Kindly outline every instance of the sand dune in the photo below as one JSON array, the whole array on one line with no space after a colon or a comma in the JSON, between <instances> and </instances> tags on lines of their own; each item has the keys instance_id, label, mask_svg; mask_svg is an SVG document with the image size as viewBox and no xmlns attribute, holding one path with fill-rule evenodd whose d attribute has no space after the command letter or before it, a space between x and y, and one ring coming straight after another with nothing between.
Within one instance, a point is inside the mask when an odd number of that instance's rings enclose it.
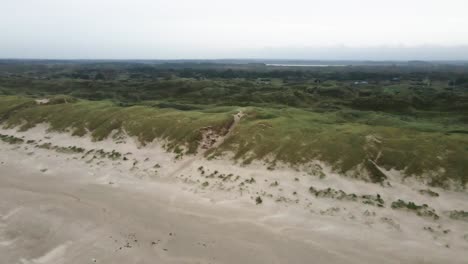
<instances>
[{"instance_id":1,"label":"sand dune","mask_svg":"<svg viewBox=\"0 0 468 264\"><path fill-rule=\"evenodd\" d=\"M71 137L67 134L47 133L44 125L24 132L2 129L0 133L22 138L25 142L12 144L0 142L0 263L438 263L466 263L468 222L450 219L445 212L451 210L466 210L467 193L434 189L440 196L436 198L421 194L419 190L427 187L414 182L402 182L394 171L390 188L341 177L318 163L326 177L282 167L271 171L259 164L243 167L224 159L208 161L201 156L178 159L164 151L157 143L141 148L130 138L119 144L109 140L94 143L88 137ZM386 201L383 208L356 201L314 196L308 191L312 185L318 190L330 188L360 195L379 195ZM390 209L390 203L398 199L430 204L441 218L436 220L419 216L413 212ZM256 197L261 197L263 203L256 205ZM82 151L68 148L72 146L81 147Z\"/></svg>"}]
</instances>

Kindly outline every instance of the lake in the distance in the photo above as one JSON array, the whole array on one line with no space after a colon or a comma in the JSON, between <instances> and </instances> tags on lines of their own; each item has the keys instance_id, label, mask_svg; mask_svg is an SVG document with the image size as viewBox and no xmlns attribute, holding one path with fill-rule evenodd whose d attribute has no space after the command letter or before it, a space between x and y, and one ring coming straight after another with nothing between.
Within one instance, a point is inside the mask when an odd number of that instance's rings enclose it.
<instances>
[{"instance_id":1,"label":"lake in the distance","mask_svg":"<svg viewBox=\"0 0 468 264\"><path fill-rule=\"evenodd\" d=\"M272 66L289 67L343 67L347 65L330 65L320 64L322 65L314 64L265 64L268 66Z\"/></svg>"}]
</instances>

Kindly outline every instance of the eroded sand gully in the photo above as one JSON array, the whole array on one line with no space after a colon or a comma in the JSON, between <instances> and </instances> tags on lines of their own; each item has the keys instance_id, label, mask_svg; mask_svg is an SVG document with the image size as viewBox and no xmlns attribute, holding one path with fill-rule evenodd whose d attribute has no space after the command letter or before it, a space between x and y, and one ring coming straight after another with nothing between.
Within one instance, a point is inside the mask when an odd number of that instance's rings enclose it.
<instances>
[{"instance_id":1,"label":"eroded sand gully","mask_svg":"<svg viewBox=\"0 0 468 264\"><path fill-rule=\"evenodd\" d=\"M421 194L419 190L428 188L413 182L401 183L396 172L390 172L392 187L384 187L342 177L333 173L322 164L318 163L299 171L286 168L267 170L263 164L241 166L225 159L207 161L201 156L176 159L174 155L167 153L156 143L140 148L131 137L117 144L110 139L94 143L87 137L72 137L66 134L48 133L45 124L23 132L12 129L1 129L0 134L22 138L23 142L0 142L0 263L467 263L468 241L468 222L450 219L445 212L451 210L467 210L467 192L451 192L433 188L440 196L436 197ZM390 203L398 199L430 205L441 218L422 217L410 211L392 209ZM339 195L317 196L310 192L311 185L317 190L328 188L358 195L358 200L338 199ZM377 195L384 200L384 207L364 203L362 195ZM263 203L256 205L256 197L261 197Z\"/></svg>"}]
</instances>

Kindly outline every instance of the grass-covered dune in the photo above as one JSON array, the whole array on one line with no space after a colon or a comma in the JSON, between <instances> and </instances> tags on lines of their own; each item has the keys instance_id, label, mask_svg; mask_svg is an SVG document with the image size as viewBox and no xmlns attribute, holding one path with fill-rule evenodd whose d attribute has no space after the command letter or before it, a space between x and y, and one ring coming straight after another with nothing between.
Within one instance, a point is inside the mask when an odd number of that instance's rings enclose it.
<instances>
[{"instance_id":1,"label":"grass-covered dune","mask_svg":"<svg viewBox=\"0 0 468 264\"><path fill-rule=\"evenodd\" d=\"M297 109L289 109L275 110L254 108L238 128L235 134L226 141L218 151L229 150L235 152L237 158L257 159L267 157L273 153L273 162L282 161L294 164L304 163L315 159L320 160L332 165L334 169L342 173L356 172L349 174L361 178L358 168L363 167L373 181L382 181L382 176L372 162L386 169L394 169L403 171L406 176L424 176L429 178L431 184L443 185L448 178L464 185L468 179L468 134L454 133L447 132L455 129L446 124L451 118L442 118L433 120L421 118L408 118L373 112L357 112L358 117L347 111L340 111L324 113L309 112ZM467 126L457 127L461 131L466 131Z\"/></svg>"},{"instance_id":2,"label":"grass-covered dune","mask_svg":"<svg viewBox=\"0 0 468 264\"><path fill-rule=\"evenodd\" d=\"M369 111L348 109L323 112L297 108L281 107L250 107L195 105L179 105L175 108L190 110L178 110L163 102L143 102L139 105L124 107L109 101L94 101L78 100L71 97L53 97L48 104L37 104L33 98L10 96L0 96L0 119L4 126L28 129L40 123L48 123L53 131L67 131L77 136L82 136L89 132L95 140L101 140L111 135L113 131L124 131L131 136L135 136L144 144L157 139L164 140L166 150L188 155L196 153L202 138L202 130L208 126L220 133L232 124L233 114L242 110L244 116L222 144L206 153L207 158L229 153L238 161L248 163L254 160L263 160L269 163L271 168L280 163L284 163L295 166L318 160L331 166L338 172L351 176L377 182L385 180L385 175L378 168L401 170L407 177L422 177L431 185L448 187L450 185L465 188L468 178L468 124L459 121L464 117L453 113L439 112L435 114L424 112L415 112L410 115L403 115Z\"/></svg>"},{"instance_id":3,"label":"grass-covered dune","mask_svg":"<svg viewBox=\"0 0 468 264\"><path fill-rule=\"evenodd\" d=\"M199 129L210 126L216 130L220 130L231 122L233 118L229 110L225 108L219 113L214 109L208 113L198 111L182 112L166 108L162 109L144 106L120 107L111 102L105 101L81 101L66 96L53 98L48 104L40 105L33 99L17 97L0 97L0 119L9 127L19 126L21 130L26 130L40 123L48 123L51 130L61 132L68 131L77 136L83 136L89 131L94 140L103 140L113 132L124 131L130 135L138 137L139 141L144 144L157 139L165 139L168 143L166 148L171 151L181 152L184 146L187 153L195 153L201 136Z\"/></svg>"}]
</instances>

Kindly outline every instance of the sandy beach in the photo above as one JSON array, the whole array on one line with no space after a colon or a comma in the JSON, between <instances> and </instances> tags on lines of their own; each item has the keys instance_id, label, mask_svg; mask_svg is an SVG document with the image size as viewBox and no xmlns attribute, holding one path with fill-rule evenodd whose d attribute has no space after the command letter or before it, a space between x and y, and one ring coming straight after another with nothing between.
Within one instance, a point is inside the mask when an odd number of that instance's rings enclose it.
<instances>
[{"instance_id":1,"label":"sandy beach","mask_svg":"<svg viewBox=\"0 0 468 264\"><path fill-rule=\"evenodd\" d=\"M93 142L87 137L72 137L66 134L46 133L46 127L40 126L24 132L4 128L0 133L24 139L24 143L15 144L0 142L0 263L267 263L467 263L468 241L468 222L449 219L443 211L466 208L467 193L437 190L441 197L435 198L423 196L416 191L423 187L411 182L402 183L395 178L391 188L345 178L324 169L327 177L321 178L286 168L270 171L257 164L241 166L223 159L207 161L200 157L188 157L178 160L163 151L157 144L141 147L130 139L118 144L109 139L102 142ZM310 185L319 189L328 187L361 194L380 194L387 203L384 208L348 201L316 197L310 194ZM390 209L389 203L398 198L407 199L420 203L426 202L438 212L441 218L436 220L409 212ZM86 155L92 149L103 149L102 153L109 153L113 150L123 153L123 158L113 159L93 153ZM85 149L84 154L64 150L72 145ZM45 143L52 143L55 147L40 147ZM257 205L255 197L262 197L262 202Z\"/></svg>"}]
</instances>

